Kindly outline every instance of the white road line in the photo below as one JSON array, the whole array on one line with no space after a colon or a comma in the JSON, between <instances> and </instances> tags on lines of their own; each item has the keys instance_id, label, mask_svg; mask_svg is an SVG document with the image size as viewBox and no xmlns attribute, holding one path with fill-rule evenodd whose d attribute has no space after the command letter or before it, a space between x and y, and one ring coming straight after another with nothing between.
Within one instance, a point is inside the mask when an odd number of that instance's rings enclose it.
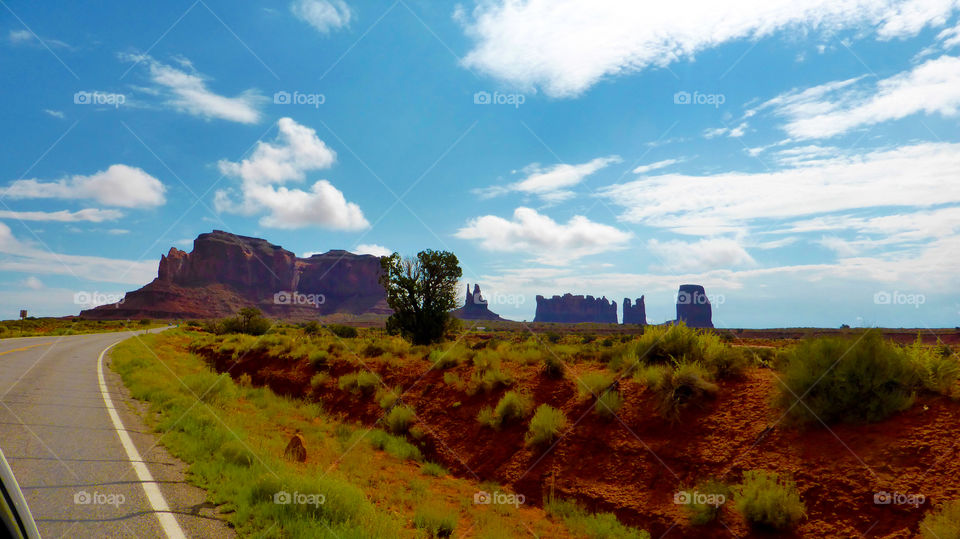
<instances>
[{"instance_id":1,"label":"white road line","mask_svg":"<svg viewBox=\"0 0 960 539\"><path fill-rule=\"evenodd\" d=\"M100 353L97 364L99 388L114 427L133 467L158 520L167 537L171 539L187 539L172 513L158 486L128 434L119 416L116 411L108 391L103 373L103 357L108 350L121 341L117 341L106 348Z\"/></svg>"}]
</instances>

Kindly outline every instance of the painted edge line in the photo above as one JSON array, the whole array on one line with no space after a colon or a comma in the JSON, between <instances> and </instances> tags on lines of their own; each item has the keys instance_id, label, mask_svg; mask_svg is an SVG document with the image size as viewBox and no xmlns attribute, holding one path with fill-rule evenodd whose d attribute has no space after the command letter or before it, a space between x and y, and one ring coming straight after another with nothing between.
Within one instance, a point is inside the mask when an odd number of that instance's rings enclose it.
<instances>
[{"instance_id":1,"label":"painted edge line","mask_svg":"<svg viewBox=\"0 0 960 539\"><path fill-rule=\"evenodd\" d=\"M103 373L103 357L108 350L121 341L117 341L106 348L100 353L97 363L97 371L99 387L109 415L130 462L141 482L142 487L162 529L169 539L186 539L185 535L172 513L157 484L127 432L114 406L109 394Z\"/></svg>"}]
</instances>

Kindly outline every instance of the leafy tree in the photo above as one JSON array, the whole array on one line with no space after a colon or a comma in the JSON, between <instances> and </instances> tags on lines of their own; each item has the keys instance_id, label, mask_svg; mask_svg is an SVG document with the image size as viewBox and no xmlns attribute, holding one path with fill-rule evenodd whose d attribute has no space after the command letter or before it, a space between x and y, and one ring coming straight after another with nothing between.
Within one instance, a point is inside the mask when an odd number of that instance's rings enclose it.
<instances>
[{"instance_id":1,"label":"leafy tree","mask_svg":"<svg viewBox=\"0 0 960 539\"><path fill-rule=\"evenodd\" d=\"M222 326L213 332L218 333L244 333L252 335L261 335L267 332L270 328L272 324L268 319L264 318L260 310L252 307L247 307L239 310L237 317L226 318L218 325Z\"/></svg>"},{"instance_id":2,"label":"leafy tree","mask_svg":"<svg viewBox=\"0 0 960 539\"><path fill-rule=\"evenodd\" d=\"M397 253L381 258L382 271L380 281L386 291L387 303L394 312L387 321L386 325L388 333L401 335L415 344L428 344L440 341L455 319L449 313L457 304L458 281L462 274L457 258L452 252L427 250L418 253L415 259L404 259Z\"/></svg>"}]
</instances>

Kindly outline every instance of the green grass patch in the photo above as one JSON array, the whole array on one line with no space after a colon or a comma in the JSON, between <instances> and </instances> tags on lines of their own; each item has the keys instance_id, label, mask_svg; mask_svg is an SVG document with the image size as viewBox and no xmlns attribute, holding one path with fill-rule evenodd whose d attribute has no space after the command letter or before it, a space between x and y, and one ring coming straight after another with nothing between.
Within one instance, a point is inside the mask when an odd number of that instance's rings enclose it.
<instances>
[{"instance_id":1,"label":"green grass patch","mask_svg":"<svg viewBox=\"0 0 960 539\"><path fill-rule=\"evenodd\" d=\"M956 499L945 503L933 510L927 513L920 525L920 534L925 539L960 539L960 499Z\"/></svg>"},{"instance_id":2,"label":"green grass patch","mask_svg":"<svg viewBox=\"0 0 960 539\"><path fill-rule=\"evenodd\" d=\"M566 415L561 411L553 407L546 404L542 404L536 410L530 422L528 432L525 439L527 445L534 446L549 442L556 438L566 427L568 423Z\"/></svg>"},{"instance_id":3,"label":"green grass patch","mask_svg":"<svg viewBox=\"0 0 960 539\"><path fill-rule=\"evenodd\" d=\"M644 530L640 530L626 526L619 522L613 513L590 513L573 501L549 499L544 504L545 510L551 515L562 520L572 533L592 539L650 539L650 534Z\"/></svg>"},{"instance_id":4,"label":"green grass patch","mask_svg":"<svg viewBox=\"0 0 960 539\"><path fill-rule=\"evenodd\" d=\"M792 527L805 516L805 507L800 497L794 482L775 473L759 470L751 470L744 473L743 482L735 488L735 506L747 521L754 525L782 530Z\"/></svg>"}]
</instances>

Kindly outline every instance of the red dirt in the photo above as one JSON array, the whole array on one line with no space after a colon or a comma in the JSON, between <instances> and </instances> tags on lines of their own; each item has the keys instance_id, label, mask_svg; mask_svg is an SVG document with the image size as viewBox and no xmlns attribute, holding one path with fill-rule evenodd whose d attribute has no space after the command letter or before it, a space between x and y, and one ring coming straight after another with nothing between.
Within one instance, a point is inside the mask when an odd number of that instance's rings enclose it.
<instances>
[{"instance_id":1,"label":"red dirt","mask_svg":"<svg viewBox=\"0 0 960 539\"><path fill-rule=\"evenodd\" d=\"M406 387L402 400L416 409L419 427L427 434L418 442L425 455L460 476L497 482L527 496L528 503L540 504L546 494L576 499L592 510L612 511L624 522L667 537L915 537L924 513L940 502L960 496L960 419L960 403L941 397L921 396L911 409L880 423L868 425L840 425L799 430L778 423L781 412L769 406L777 383L772 370L752 369L743 379L723 382L718 396L699 409L686 409L677 423L659 418L651 394L633 381L621 380L620 390L626 400L616 419L604 420L592 412L592 403L578 398L572 376L598 367L587 363L572 365L564 380L549 379L534 366L504 365L516 381L512 388L531 392L537 404L548 403L566 412L572 426L554 446L534 449L524 447L525 422L493 430L475 421L481 407L494 405L505 390L469 395L444 383L443 372L454 372L467 381L473 368L465 365L446 371L428 371L429 363L409 357L389 365L372 358L363 361L382 376L385 385ZM736 484L749 469L763 469L793 475L807 510L807 518L789 534L751 529L728 502L718 520L707 526L690 527L682 506L673 503L673 493L710 477ZM282 394L316 399L308 383L315 370L304 362L280 361L251 354L235 365L209 348L200 351L218 370L250 374L255 384L265 384ZM358 365L339 360L330 367L331 377L319 395L326 411L371 425L384 415L372 396L359 396L337 389L335 377L361 369ZM919 506L874 504L874 493L924 494L926 502Z\"/></svg>"}]
</instances>

